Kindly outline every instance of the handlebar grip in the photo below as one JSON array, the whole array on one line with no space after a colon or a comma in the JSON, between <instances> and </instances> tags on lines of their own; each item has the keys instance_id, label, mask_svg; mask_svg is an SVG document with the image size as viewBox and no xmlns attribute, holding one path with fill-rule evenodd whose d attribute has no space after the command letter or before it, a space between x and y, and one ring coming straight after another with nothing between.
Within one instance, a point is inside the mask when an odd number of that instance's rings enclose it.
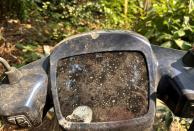
<instances>
[{"instance_id":1,"label":"handlebar grip","mask_svg":"<svg viewBox=\"0 0 194 131\"><path fill-rule=\"evenodd\" d=\"M162 100L172 111L176 116L189 118L193 118L194 116L194 82L193 84L194 76L194 68L191 66L185 65L183 58L189 54L187 53L182 51L171 49L169 49L153 46L154 51L156 55L157 59L159 63L158 66L161 78L159 84L157 91L157 94L158 98Z\"/></svg>"}]
</instances>

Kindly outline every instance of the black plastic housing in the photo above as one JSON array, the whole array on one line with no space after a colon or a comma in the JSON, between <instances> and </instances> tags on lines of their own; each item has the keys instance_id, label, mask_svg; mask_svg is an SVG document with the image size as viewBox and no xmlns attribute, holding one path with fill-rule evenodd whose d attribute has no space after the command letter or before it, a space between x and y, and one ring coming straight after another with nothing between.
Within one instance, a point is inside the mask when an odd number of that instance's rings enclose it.
<instances>
[{"instance_id":1,"label":"black plastic housing","mask_svg":"<svg viewBox=\"0 0 194 131\"><path fill-rule=\"evenodd\" d=\"M183 57L182 60L184 64L184 66L190 67L194 67L194 49L191 49L193 50L189 50Z\"/></svg>"},{"instance_id":2,"label":"black plastic housing","mask_svg":"<svg viewBox=\"0 0 194 131\"><path fill-rule=\"evenodd\" d=\"M154 55L150 45L148 41L143 37L133 32L123 31L95 31L97 32L92 32L74 36L67 39L63 41L57 46L53 52L50 57L50 67L51 87L54 104L56 114L60 125L66 129L73 130L108 130L106 129L113 130L139 130L151 128L154 122L156 93L157 81L157 62ZM137 118L126 120L121 121L99 122L95 123L95 122L90 123L68 122L64 117L61 112L58 96L56 76L57 68L57 64L60 59L72 56L90 53L103 52L107 52L116 51L137 51L142 53L145 57L149 74L149 108L147 113L143 116Z\"/></svg>"},{"instance_id":3,"label":"black plastic housing","mask_svg":"<svg viewBox=\"0 0 194 131\"><path fill-rule=\"evenodd\" d=\"M192 118L194 115L194 109L193 105L194 99L194 81L193 83L194 77L194 68L185 66L185 65L182 60L183 56L187 53L186 52L177 50L153 46L153 49L156 55L158 62L161 79L157 90L158 98L165 102L167 105L172 111L176 116Z\"/></svg>"},{"instance_id":4,"label":"black plastic housing","mask_svg":"<svg viewBox=\"0 0 194 131\"><path fill-rule=\"evenodd\" d=\"M42 123L44 107L45 105L47 96L48 78L46 71L48 68L48 59L43 58L45 59L42 59L27 65L19 69L22 75L20 79L15 83L11 83L4 81L4 84L0 85L0 115L4 117L5 120L11 124L17 125L19 127L23 128L30 127L34 127L38 126Z\"/></svg>"}]
</instances>

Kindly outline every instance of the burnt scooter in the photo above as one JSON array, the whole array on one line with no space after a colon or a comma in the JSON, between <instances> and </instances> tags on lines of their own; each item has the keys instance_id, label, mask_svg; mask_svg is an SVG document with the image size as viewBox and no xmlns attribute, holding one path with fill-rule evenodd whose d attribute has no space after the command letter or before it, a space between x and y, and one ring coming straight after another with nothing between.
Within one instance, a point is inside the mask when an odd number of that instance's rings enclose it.
<instances>
[{"instance_id":1,"label":"burnt scooter","mask_svg":"<svg viewBox=\"0 0 194 131\"><path fill-rule=\"evenodd\" d=\"M149 42L146 38L133 32L125 31L96 31L70 37L64 40L57 45L50 56L38 60L18 69L11 67L4 59L0 59L7 70L5 73L6 77L0 86L0 114L4 119L7 122L21 128L41 129L44 116L50 108L54 107L56 117L56 121L60 126L60 128L51 130L57 130L61 129L68 130L128 130L133 131L152 130L156 108L155 103L157 97L163 101L172 111L176 116L188 118L193 118L194 114L194 51L192 50L185 52L172 49L168 49L152 45ZM193 129L193 123L190 128Z\"/></svg>"}]
</instances>

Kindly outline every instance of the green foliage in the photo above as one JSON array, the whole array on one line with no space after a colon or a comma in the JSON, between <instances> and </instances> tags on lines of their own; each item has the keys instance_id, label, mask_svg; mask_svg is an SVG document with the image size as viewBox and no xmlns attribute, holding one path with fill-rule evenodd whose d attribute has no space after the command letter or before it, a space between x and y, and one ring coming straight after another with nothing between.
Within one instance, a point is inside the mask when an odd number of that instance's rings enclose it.
<instances>
[{"instance_id":1,"label":"green foliage","mask_svg":"<svg viewBox=\"0 0 194 131\"><path fill-rule=\"evenodd\" d=\"M177 129L181 131L185 131L189 129L190 124L192 120L193 119L183 118L175 117L171 111L170 112L169 108L164 105L164 103L159 100L157 100L157 108L155 120L154 126L154 130L159 131L172 131Z\"/></svg>"},{"instance_id":2,"label":"green foliage","mask_svg":"<svg viewBox=\"0 0 194 131\"><path fill-rule=\"evenodd\" d=\"M16 46L18 49L22 50L22 63L25 64L29 63L36 60L40 58L41 56L38 52L37 54L36 48L37 50L38 46L37 44L31 44L21 43L17 43Z\"/></svg>"},{"instance_id":3,"label":"green foliage","mask_svg":"<svg viewBox=\"0 0 194 131\"><path fill-rule=\"evenodd\" d=\"M149 38L151 42L159 44L163 46L163 47L176 48L180 49L187 50L191 47L194 42L193 36L194 34L194 25L193 27L194 21L194 13L193 0L186 1L176 0L159 0L153 2L153 6L151 10L150 10L140 17L137 28L135 27L137 31Z\"/></svg>"},{"instance_id":4,"label":"green foliage","mask_svg":"<svg viewBox=\"0 0 194 131\"><path fill-rule=\"evenodd\" d=\"M164 106L160 107L160 105L157 110L157 112L161 114L158 118L159 120L157 124L158 124L157 127L159 127L158 130L169 130L170 128L170 126L173 121L174 117L172 113L169 109ZM161 126L160 128L159 123L164 123L163 126Z\"/></svg>"},{"instance_id":5,"label":"green foliage","mask_svg":"<svg viewBox=\"0 0 194 131\"><path fill-rule=\"evenodd\" d=\"M68 1L62 2L57 5L47 1L48 2L43 2L43 6L40 8L39 9L42 13L43 16L49 16L51 20L52 19L59 22L59 21L63 20L65 25L72 25L76 27L83 26L88 26L86 25L90 22L98 23L99 22L94 19L99 19L101 15L100 10L99 12L100 8L99 3L93 2L80 3L79 1Z\"/></svg>"},{"instance_id":6,"label":"green foliage","mask_svg":"<svg viewBox=\"0 0 194 131\"><path fill-rule=\"evenodd\" d=\"M35 4L30 0L0 0L0 7L3 7L1 8L0 9L0 16L1 18L6 17L13 17L11 18L15 17L20 18L18 19L23 20L27 19L30 12L30 8L31 10L33 6L34 8Z\"/></svg>"},{"instance_id":7,"label":"green foliage","mask_svg":"<svg viewBox=\"0 0 194 131\"><path fill-rule=\"evenodd\" d=\"M140 8L136 0L132 0L128 1L127 12L128 10L127 14L124 14L124 0L115 0L111 1L111 2L106 0L102 0L100 3L102 12L104 12L105 18L105 22L103 27L106 29L131 29L134 25L135 20L136 22L136 15L138 15Z\"/></svg>"},{"instance_id":8,"label":"green foliage","mask_svg":"<svg viewBox=\"0 0 194 131\"><path fill-rule=\"evenodd\" d=\"M58 1L57 4L49 1L45 1L38 9L40 13L43 17L47 17L46 21L55 21L47 23L49 28L50 28L52 33L49 35L50 39L59 41L68 36L82 32L99 29L121 29L134 30L146 36L153 43L159 44L164 47L174 48L186 50L190 49L194 41L192 37L194 34L194 15L193 0L186 1L170 0L152 0L152 7L145 11L144 6L142 1L134 0L129 0L126 7L125 6L124 0L112 0L114 1L103 0L99 1L89 0L83 2L79 0L73 0L71 1ZM127 8L126 14L124 13L125 8Z\"/></svg>"},{"instance_id":9,"label":"green foliage","mask_svg":"<svg viewBox=\"0 0 194 131\"><path fill-rule=\"evenodd\" d=\"M110 2L111 1L105 0L98 1L92 0L88 0L83 2L79 0L72 0L70 1L61 1L63 2L58 1L58 4L48 1L43 2L41 7L39 5L38 10L42 17L47 18L45 19L48 23L48 27L52 30L49 32L53 32L50 35L51 39L53 39L59 41L68 36L74 34L87 31L99 29L126 29L130 30L133 26L135 23L133 22L137 19L136 15L138 15L140 9L141 9L138 5L139 3L135 0L130 0L128 3L127 10L128 10L127 14L124 14L124 0L114 0Z\"/></svg>"},{"instance_id":10,"label":"green foliage","mask_svg":"<svg viewBox=\"0 0 194 131\"><path fill-rule=\"evenodd\" d=\"M99 29L121 29L134 30L144 35L149 38L152 43L156 43L164 47L168 47L181 49L186 50L190 49L194 41L193 37L194 33L194 4L193 0L189 0L185 1L181 0L152 0L152 3L148 0L144 3L140 0L102 0L98 1L94 0L54 0L50 1L36 0L32 1L26 0L17 0L15 1L9 0L7 1L2 1L1 4L6 6L8 10L12 15L16 9L16 15L21 19L26 19L38 14L40 19L39 20L48 23L47 27L49 31L48 39L59 41L70 35L82 32Z\"/></svg>"}]
</instances>

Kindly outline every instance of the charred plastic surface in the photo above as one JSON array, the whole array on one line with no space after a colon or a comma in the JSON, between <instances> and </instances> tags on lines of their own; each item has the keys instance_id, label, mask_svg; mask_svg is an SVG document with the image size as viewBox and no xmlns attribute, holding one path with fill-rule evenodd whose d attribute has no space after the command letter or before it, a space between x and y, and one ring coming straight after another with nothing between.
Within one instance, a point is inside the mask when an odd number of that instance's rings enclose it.
<instances>
[{"instance_id":1,"label":"charred plastic surface","mask_svg":"<svg viewBox=\"0 0 194 131\"><path fill-rule=\"evenodd\" d=\"M20 72L21 70L22 76L17 83L7 83L3 81L3 84L0 85L0 114L9 124L13 124L17 127L23 128L28 127L38 126L41 124L42 120L44 107L46 100L47 93L48 77L45 71L48 67L46 69L45 64L48 65L48 61L44 58L45 59L42 59L27 65L19 69Z\"/></svg>"},{"instance_id":2,"label":"charred plastic surface","mask_svg":"<svg viewBox=\"0 0 194 131\"><path fill-rule=\"evenodd\" d=\"M92 122L101 122L114 121L125 120L138 117L147 113L148 107L148 77L146 65L145 60L142 54L137 52L106 52L102 53L98 53L81 55L62 59L58 62L57 77L58 90L59 94L59 99L63 116L70 115L76 107L86 105L92 108L93 113L93 117Z\"/></svg>"},{"instance_id":3,"label":"charred plastic surface","mask_svg":"<svg viewBox=\"0 0 194 131\"><path fill-rule=\"evenodd\" d=\"M146 38L133 32L125 31L93 31L95 32L90 32L79 35L73 36L63 41L55 48L50 56L50 68L51 88L55 111L60 125L65 129L70 130L123 130L140 131L148 129L153 125L155 110L155 103L156 95L155 91L157 84L157 62L150 45ZM139 75L146 81L142 82L132 83L131 89L127 89L126 84L136 75L132 75L134 69L131 67L129 70L126 63L130 53L125 54L125 52L141 52L145 58L143 64L144 66L137 62L134 60L140 60L141 57L137 55L130 57L130 62L137 66L137 71L141 72L143 68L147 67L147 72ZM66 117L72 114L75 110L77 106L87 106L93 110L93 119L91 123L78 122L73 120L67 121ZM108 66L102 67L100 63L105 63L108 61L107 63L117 65L110 68ZM112 52L123 52L123 58L116 55ZM62 75L69 75L74 74L75 80ZM101 55L104 56L101 62L97 61ZM124 98L121 94L123 93L130 94ZM120 68L121 70L115 70L111 71L114 67ZM134 91L142 93L143 94L128 93ZM103 76L103 70L106 71L107 75ZM74 58L76 60L66 61L70 58ZM143 88L135 89L135 85L139 87ZM141 83L148 82L146 86ZM72 100L72 102L67 103L68 100ZM66 66L64 62L69 62ZM61 72L66 70L71 72ZM133 107L128 106L133 103ZM66 107L69 103L70 108ZM115 110L108 111L110 108ZM106 54L97 54L100 52ZM82 62L84 63L76 63L78 61ZM86 66L90 64L94 66ZM114 96L118 96L116 100ZM117 114L117 118L113 116ZM109 60L105 59L108 56ZM142 112L140 113L133 113L135 112ZM66 69L60 69L61 68L68 68ZM109 69L110 71L111 72L107 73ZM147 78L143 77L144 74ZM96 108L100 109L95 111ZM77 91L71 91L72 89ZM142 109L138 108L142 106ZM142 92L139 90L142 89Z\"/></svg>"},{"instance_id":4,"label":"charred plastic surface","mask_svg":"<svg viewBox=\"0 0 194 131\"><path fill-rule=\"evenodd\" d=\"M153 49L155 53L159 63L159 69L161 77L161 78L157 91L158 98L165 102L165 103L172 111L176 116L189 118L193 118L194 116L194 108L193 104L194 98L194 89L193 91L194 83L193 84L194 77L194 68L188 63L184 63L183 59L187 60L189 60L184 62L189 62L193 63L192 59L187 59L188 55L190 57L192 50L189 51L190 53L183 51L173 49L169 49L155 46L152 46Z\"/></svg>"}]
</instances>

